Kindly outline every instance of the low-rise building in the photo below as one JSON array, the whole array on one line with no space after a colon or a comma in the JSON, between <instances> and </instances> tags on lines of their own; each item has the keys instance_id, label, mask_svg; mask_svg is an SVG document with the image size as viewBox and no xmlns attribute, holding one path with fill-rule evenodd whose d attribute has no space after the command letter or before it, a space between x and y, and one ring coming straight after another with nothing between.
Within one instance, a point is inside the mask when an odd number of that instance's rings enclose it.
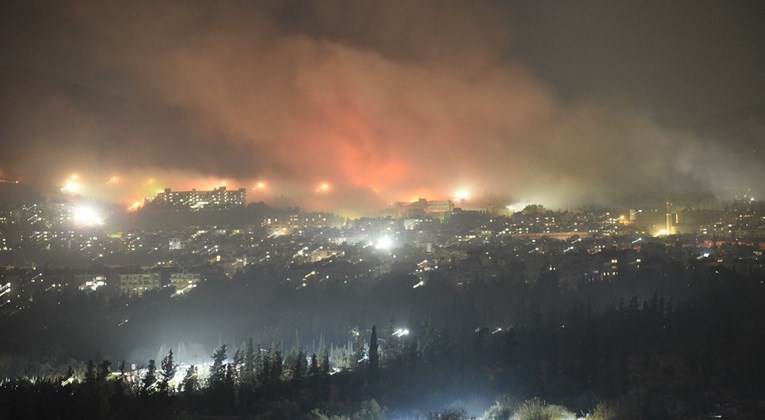
<instances>
[{"instance_id":1,"label":"low-rise building","mask_svg":"<svg viewBox=\"0 0 765 420\"><path fill-rule=\"evenodd\" d=\"M159 288L161 285L161 278L159 273L133 273L129 274L120 274L120 293L132 296L142 296L144 292Z\"/></svg>"},{"instance_id":2,"label":"low-rise building","mask_svg":"<svg viewBox=\"0 0 765 420\"><path fill-rule=\"evenodd\" d=\"M175 288L177 293L183 293L191 288L196 287L196 284L201 280L201 275L197 273L179 272L181 273L172 273L170 276L170 285Z\"/></svg>"}]
</instances>

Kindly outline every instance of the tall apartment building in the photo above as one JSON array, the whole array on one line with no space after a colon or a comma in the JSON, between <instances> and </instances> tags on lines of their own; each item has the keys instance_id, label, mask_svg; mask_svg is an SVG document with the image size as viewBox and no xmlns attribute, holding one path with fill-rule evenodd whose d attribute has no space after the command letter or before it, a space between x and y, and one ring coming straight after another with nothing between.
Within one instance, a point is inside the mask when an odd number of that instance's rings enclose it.
<instances>
[{"instance_id":1,"label":"tall apartment building","mask_svg":"<svg viewBox=\"0 0 765 420\"><path fill-rule=\"evenodd\" d=\"M209 191L198 191L194 189L190 191L172 191L169 187L160 193L151 201L151 205L157 208L178 211L226 210L242 208L246 205L246 191L243 187L236 190L227 190L226 187L220 187Z\"/></svg>"}]
</instances>

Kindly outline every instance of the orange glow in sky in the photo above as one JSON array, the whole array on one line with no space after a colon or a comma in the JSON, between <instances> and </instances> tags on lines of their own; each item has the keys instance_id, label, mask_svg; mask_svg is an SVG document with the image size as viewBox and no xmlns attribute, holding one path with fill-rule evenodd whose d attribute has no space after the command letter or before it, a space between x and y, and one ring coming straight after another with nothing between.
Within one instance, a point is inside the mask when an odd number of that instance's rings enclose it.
<instances>
[{"instance_id":1,"label":"orange glow in sky","mask_svg":"<svg viewBox=\"0 0 765 420\"><path fill-rule=\"evenodd\" d=\"M329 191L330 187L330 185L329 184L325 182L326 183L321 183L316 190L316 192L325 192Z\"/></svg>"}]
</instances>

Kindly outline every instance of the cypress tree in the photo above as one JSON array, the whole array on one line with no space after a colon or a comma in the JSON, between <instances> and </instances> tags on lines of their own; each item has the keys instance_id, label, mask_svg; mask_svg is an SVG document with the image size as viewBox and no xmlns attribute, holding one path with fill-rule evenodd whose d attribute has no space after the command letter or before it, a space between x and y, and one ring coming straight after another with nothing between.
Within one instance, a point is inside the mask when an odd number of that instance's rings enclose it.
<instances>
[{"instance_id":1,"label":"cypress tree","mask_svg":"<svg viewBox=\"0 0 765 420\"><path fill-rule=\"evenodd\" d=\"M379 363L378 344L378 340L376 330L376 326L373 325L370 339L369 350L369 361L368 382L370 387L374 387L377 383L379 379Z\"/></svg>"}]
</instances>

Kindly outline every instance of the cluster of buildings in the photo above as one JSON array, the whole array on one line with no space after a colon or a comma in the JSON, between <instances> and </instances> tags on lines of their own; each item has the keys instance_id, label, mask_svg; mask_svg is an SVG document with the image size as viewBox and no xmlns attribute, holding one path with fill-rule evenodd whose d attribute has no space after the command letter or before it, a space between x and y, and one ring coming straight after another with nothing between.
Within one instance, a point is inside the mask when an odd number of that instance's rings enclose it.
<instances>
[{"instance_id":1,"label":"cluster of buildings","mask_svg":"<svg viewBox=\"0 0 765 420\"><path fill-rule=\"evenodd\" d=\"M25 204L0 211L0 259L6 268L0 269L0 303L5 309L21 310L40 295L68 293L101 293L133 298L154 290L168 288L175 295L186 293L204 281L227 281L243 270L266 275L308 290L314 287L334 287L396 275L409 275L414 289L434 279L451 281L456 287L467 282L506 278L532 283L542 276L554 276L562 287L575 287L585 281L616 281L621 276L658 269L664 264L680 264L687 269L705 269L722 265L744 276L765 274L765 204L753 201L737 202L716 210L663 209L551 211L534 204L514 213L462 210L449 201L421 201L399 203L379 216L351 220L328 213L300 211L296 209L275 209L248 223L221 225L195 225L158 229L136 229L111 232L101 227L75 227L65 205ZM170 213L185 210L189 212L226 210L244 204L244 191L221 188L209 192L163 192L153 200Z\"/></svg>"},{"instance_id":2,"label":"cluster of buildings","mask_svg":"<svg viewBox=\"0 0 765 420\"><path fill-rule=\"evenodd\" d=\"M407 202L400 202L394 203L393 207L383 211L383 216L398 218L413 218L432 217L441 220L445 220L455 209L454 203L450 200L440 201L430 201L424 198L419 198L418 200Z\"/></svg>"},{"instance_id":3,"label":"cluster of buildings","mask_svg":"<svg viewBox=\"0 0 765 420\"><path fill-rule=\"evenodd\" d=\"M148 201L147 205L152 208L175 211L179 212L186 211L214 211L238 209L246 207L246 189L242 188L234 190L229 190L224 186L208 191L192 189L191 191L173 191L169 188L164 189L164 191L156 195L152 200Z\"/></svg>"},{"instance_id":4,"label":"cluster of buildings","mask_svg":"<svg viewBox=\"0 0 765 420\"><path fill-rule=\"evenodd\" d=\"M138 296L142 296L145 292L158 289L164 285L168 286L174 289L176 294L182 294L187 292L194 288L200 282L201 276L199 273L177 272L170 273L168 282L164 284L161 274L156 271L143 271L124 274L119 274L119 290L120 294L133 297Z\"/></svg>"},{"instance_id":5,"label":"cluster of buildings","mask_svg":"<svg viewBox=\"0 0 765 420\"><path fill-rule=\"evenodd\" d=\"M202 273L182 271L171 268L153 267L96 267L89 269L22 267L1 267L0 273L0 313L14 313L29 308L36 303L46 303L56 304L69 296L80 294L98 294L106 299L142 297L146 292L164 289L172 296L182 295L197 287L205 278Z\"/></svg>"}]
</instances>

